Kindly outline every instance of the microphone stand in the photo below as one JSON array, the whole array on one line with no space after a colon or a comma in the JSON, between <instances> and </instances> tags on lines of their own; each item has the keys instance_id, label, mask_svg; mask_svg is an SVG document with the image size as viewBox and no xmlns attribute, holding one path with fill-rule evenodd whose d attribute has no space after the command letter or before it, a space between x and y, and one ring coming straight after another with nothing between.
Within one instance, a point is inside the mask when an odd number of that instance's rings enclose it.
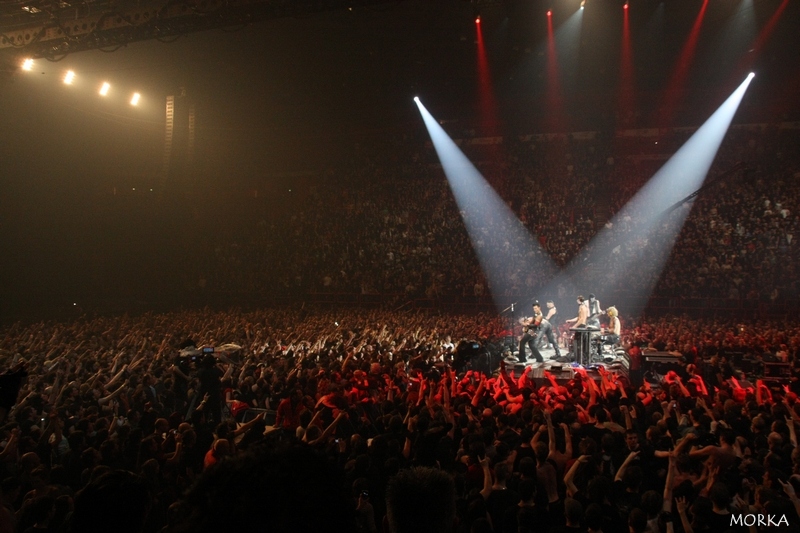
<instances>
[{"instance_id":1,"label":"microphone stand","mask_svg":"<svg viewBox=\"0 0 800 533\"><path fill-rule=\"evenodd\" d=\"M510 311L508 322L508 331L509 333L506 337L504 345L508 347L509 355L513 355L514 341L514 326L516 322L515 319L515 309L516 303L512 303L512 304L501 312L502 315Z\"/></svg>"}]
</instances>

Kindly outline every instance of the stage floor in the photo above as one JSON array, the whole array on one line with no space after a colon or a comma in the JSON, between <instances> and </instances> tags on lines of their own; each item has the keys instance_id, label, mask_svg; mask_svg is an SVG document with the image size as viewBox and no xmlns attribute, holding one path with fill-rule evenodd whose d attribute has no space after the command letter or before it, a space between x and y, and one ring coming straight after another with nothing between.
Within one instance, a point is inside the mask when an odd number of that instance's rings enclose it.
<instances>
[{"instance_id":1,"label":"stage floor","mask_svg":"<svg viewBox=\"0 0 800 533\"><path fill-rule=\"evenodd\" d=\"M563 373L575 366L571 352L560 347L561 359L555 359L555 348L541 348L540 352L545 362L540 363L531 357L530 353L526 350L529 357L528 361L517 361L517 353L505 358L507 368L513 368L517 371L521 371L528 367L533 367L535 378L537 374L542 374L546 370L552 373L559 372ZM584 366L589 369L601 366L610 372L621 372L627 375L629 363L627 358L622 350L612 351L610 347L605 347L602 361L598 360L590 364Z\"/></svg>"}]
</instances>

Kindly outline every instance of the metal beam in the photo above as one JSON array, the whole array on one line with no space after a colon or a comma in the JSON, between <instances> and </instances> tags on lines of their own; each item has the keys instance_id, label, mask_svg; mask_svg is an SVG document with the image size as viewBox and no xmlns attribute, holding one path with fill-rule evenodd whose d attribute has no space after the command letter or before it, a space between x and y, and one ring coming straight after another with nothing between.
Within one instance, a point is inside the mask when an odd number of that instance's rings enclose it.
<instances>
[{"instance_id":1,"label":"metal beam","mask_svg":"<svg viewBox=\"0 0 800 533\"><path fill-rule=\"evenodd\" d=\"M306 15L324 11L384 3L388 0L219 0L143 1L123 0L119 1L83 2L74 5L63 2L12 2L12 6L4 6L0 14L0 50L14 50L20 55L35 58L55 59L70 53L95 49L112 50L133 42L155 39L169 39L197 31L245 25L264 20L285 17Z\"/></svg>"}]
</instances>

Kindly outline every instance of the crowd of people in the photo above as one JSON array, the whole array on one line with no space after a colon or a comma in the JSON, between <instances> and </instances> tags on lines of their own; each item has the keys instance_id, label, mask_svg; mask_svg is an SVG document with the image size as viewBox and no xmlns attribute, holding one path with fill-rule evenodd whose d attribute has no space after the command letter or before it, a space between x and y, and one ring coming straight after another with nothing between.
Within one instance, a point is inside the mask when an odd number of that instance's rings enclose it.
<instances>
[{"instance_id":1,"label":"crowd of people","mask_svg":"<svg viewBox=\"0 0 800 533\"><path fill-rule=\"evenodd\" d=\"M629 265L614 279L603 280L606 293L639 293L654 286L654 296L685 296L756 300L789 300L797 295L795 265L798 255L794 237L800 218L800 189L796 177L800 169L800 154L794 134L777 129L729 131L709 175L709 180L740 162L747 167L699 194L681 232L672 227L682 220L677 216L649 238L629 238L654 213L635 213L613 223L622 252L606 258L591 242L669 156L664 145L679 147L690 135L684 131L662 136L647 149L640 139L628 141L598 135L588 139L508 140L489 154L483 145L463 149L542 247L540 252L560 268L576 261L597 272L619 272L619 265ZM471 240L433 149L401 142L392 148L391 157L360 158L348 168L332 170L296 192L296 200L268 209L243 209L237 234L221 233L198 250L202 255L186 272L192 286L214 291L293 294L322 292L393 295L403 298L475 297L487 296L491 289L473 247L490 249L488 241L513 233L502 217L487 217ZM511 255L484 254L499 278L511 281L507 296L537 292L553 274L545 269L532 269L524 247L517 252L511 246ZM676 232L678 236L665 268L628 268L632 262L649 262ZM626 150L626 141L639 152Z\"/></svg>"},{"instance_id":2,"label":"crowd of people","mask_svg":"<svg viewBox=\"0 0 800 533\"><path fill-rule=\"evenodd\" d=\"M487 345L508 335L506 319L493 315L448 315L432 312L310 309L299 307L246 312L202 310L10 325L0 331L0 413L3 423L0 438L0 531L38 532L275 530L284 531L606 532L655 533L754 529L791 531L800 528L800 455L797 451L800 323L759 321L742 323L672 317L624 322L625 345L682 352L684 363L661 382L647 381L635 388L622 375L578 369L570 382L502 366L485 374L463 357L461 343ZM734 351L771 356L791 364L792 376L783 384L769 383L730 365Z\"/></svg>"}]
</instances>

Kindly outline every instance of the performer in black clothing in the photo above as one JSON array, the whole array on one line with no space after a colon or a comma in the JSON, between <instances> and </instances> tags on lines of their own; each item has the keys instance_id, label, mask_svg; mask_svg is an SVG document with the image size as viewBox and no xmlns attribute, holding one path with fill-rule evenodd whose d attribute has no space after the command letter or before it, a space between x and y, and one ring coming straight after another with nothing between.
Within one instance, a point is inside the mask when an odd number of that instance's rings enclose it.
<instances>
[{"instance_id":1,"label":"performer in black clothing","mask_svg":"<svg viewBox=\"0 0 800 533\"><path fill-rule=\"evenodd\" d=\"M600 329L600 317L603 313L600 306L600 302L596 298L594 294L590 294L588 302L589 304L589 316L586 323L586 327L592 329Z\"/></svg>"},{"instance_id":2,"label":"performer in black clothing","mask_svg":"<svg viewBox=\"0 0 800 533\"><path fill-rule=\"evenodd\" d=\"M556 317L558 312L553 301L551 300L546 302L547 309L548 311L545 317L551 324L553 327L557 326Z\"/></svg>"},{"instance_id":3,"label":"performer in black clothing","mask_svg":"<svg viewBox=\"0 0 800 533\"><path fill-rule=\"evenodd\" d=\"M549 300L546 302L547 312L544 317L550 324L553 331L557 339L559 335L559 330L557 320L557 310L553 301ZM551 346L544 345L544 339L540 335L537 340L537 347L540 348L544 347L548 348Z\"/></svg>"},{"instance_id":4,"label":"performer in black clothing","mask_svg":"<svg viewBox=\"0 0 800 533\"><path fill-rule=\"evenodd\" d=\"M552 344L555 350L555 359L560 358L561 356L557 340L554 335L551 323L543 316L537 301L533 306L534 310L534 318L540 320L535 343L539 347L542 339L546 337L549 343Z\"/></svg>"},{"instance_id":5,"label":"performer in black clothing","mask_svg":"<svg viewBox=\"0 0 800 533\"><path fill-rule=\"evenodd\" d=\"M520 341L519 348L519 357L520 361L526 361L525 352L525 345L529 347L532 355L537 362L544 362L542 355L537 349L535 341L537 337L537 332L543 316L540 311L538 302L533 303L534 316L521 319L520 322L523 326L523 335ZM539 310L537 317L537 309Z\"/></svg>"}]
</instances>

